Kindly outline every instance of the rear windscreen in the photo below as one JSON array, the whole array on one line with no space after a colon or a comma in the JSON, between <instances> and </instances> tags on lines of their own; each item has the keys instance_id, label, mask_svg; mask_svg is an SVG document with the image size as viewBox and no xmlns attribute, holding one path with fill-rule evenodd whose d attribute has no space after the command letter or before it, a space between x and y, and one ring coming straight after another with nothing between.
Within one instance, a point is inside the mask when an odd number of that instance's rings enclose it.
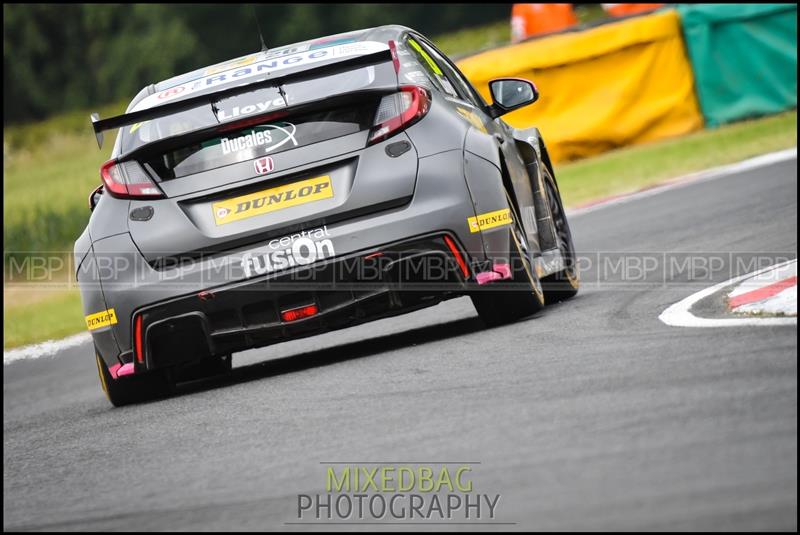
<instances>
[{"instance_id":1,"label":"rear windscreen","mask_svg":"<svg viewBox=\"0 0 800 535\"><path fill-rule=\"evenodd\" d=\"M301 147L366 130L373 124L376 103L360 105L317 112L254 125L151 157L146 163L164 180L177 178Z\"/></svg>"},{"instance_id":2,"label":"rear windscreen","mask_svg":"<svg viewBox=\"0 0 800 535\"><path fill-rule=\"evenodd\" d=\"M264 87L231 96L223 96L211 104L201 104L187 110L124 127L120 132L120 152L125 154L159 141L187 134L224 123L279 111L284 108L349 92L367 89L376 85L383 85L395 75L390 62L383 64L373 65L348 69L325 76L311 76L305 80L288 83L280 87Z\"/></svg>"}]
</instances>

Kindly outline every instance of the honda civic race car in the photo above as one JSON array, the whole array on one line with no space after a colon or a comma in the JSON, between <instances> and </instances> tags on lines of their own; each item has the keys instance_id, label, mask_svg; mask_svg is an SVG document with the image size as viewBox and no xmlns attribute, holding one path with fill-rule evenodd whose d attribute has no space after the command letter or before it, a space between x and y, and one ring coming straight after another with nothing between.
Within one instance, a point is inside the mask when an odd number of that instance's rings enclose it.
<instances>
[{"instance_id":1,"label":"honda civic race car","mask_svg":"<svg viewBox=\"0 0 800 535\"><path fill-rule=\"evenodd\" d=\"M121 405L162 397L177 383L231 371L231 354L410 311L468 294L486 325L499 325L536 313L547 303L574 296L579 286L570 231L545 143L537 129L512 129L499 117L536 100L539 92L529 80L501 79L491 81L491 104L486 102L455 65L425 37L404 26L385 26L267 50L178 76L140 90L123 115L104 119L91 115L99 146L108 130L117 130L111 159L100 168L102 183L90 196L91 217L74 250L87 327L92 334L101 384L112 404Z\"/></svg>"}]
</instances>

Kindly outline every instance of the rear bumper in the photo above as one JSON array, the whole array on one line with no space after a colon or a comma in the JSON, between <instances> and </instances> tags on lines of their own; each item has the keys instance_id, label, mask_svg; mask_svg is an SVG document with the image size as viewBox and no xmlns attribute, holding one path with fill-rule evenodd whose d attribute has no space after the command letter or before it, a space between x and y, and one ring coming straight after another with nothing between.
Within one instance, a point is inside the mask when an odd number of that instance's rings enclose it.
<instances>
[{"instance_id":1,"label":"rear bumper","mask_svg":"<svg viewBox=\"0 0 800 535\"><path fill-rule=\"evenodd\" d=\"M418 309L465 293L470 282L445 241L445 234L439 233L392 244L380 248L234 284L212 288L198 293L153 304L137 310L131 318L135 351L123 356L124 361L133 362L137 372L179 365L213 356L219 356L338 329ZM314 304L318 312L311 317L287 322L282 319L281 312ZM137 321L141 322L140 336L135 326Z\"/></svg>"}]
</instances>

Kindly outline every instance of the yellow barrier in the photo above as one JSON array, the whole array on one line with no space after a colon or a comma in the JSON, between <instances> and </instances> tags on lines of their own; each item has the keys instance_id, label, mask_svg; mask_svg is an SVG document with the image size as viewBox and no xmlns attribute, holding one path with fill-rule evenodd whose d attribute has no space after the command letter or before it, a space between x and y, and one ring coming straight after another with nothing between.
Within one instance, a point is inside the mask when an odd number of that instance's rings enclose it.
<instances>
[{"instance_id":1,"label":"yellow barrier","mask_svg":"<svg viewBox=\"0 0 800 535\"><path fill-rule=\"evenodd\" d=\"M563 34L485 52L459 61L460 69L490 102L488 80L500 77L522 77L535 82L541 94L539 102L505 116L506 122L516 127L538 126L546 140L552 160L562 161L588 156L619 147L687 133L702 128L703 123L694 91L694 80L682 40L679 17L675 10L668 11L609 24L581 32Z\"/></svg>"}]
</instances>

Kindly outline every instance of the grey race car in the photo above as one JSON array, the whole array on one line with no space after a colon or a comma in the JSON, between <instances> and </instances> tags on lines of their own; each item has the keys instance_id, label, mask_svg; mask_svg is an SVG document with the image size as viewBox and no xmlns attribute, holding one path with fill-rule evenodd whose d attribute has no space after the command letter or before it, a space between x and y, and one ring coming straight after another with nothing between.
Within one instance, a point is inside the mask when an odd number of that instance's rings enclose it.
<instances>
[{"instance_id":1,"label":"grey race car","mask_svg":"<svg viewBox=\"0 0 800 535\"><path fill-rule=\"evenodd\" d=\"M502 79L491 82L492 103L488 105L448 58L416 31L400 26L384 26L263 51L176 77L142 89L122 116L102 119L93 113L92 125L101 146L104 130L118 130L111 158L101 169L102 184L90 195L91 219L75 245L77 277L103 389L115 406L164 396L178 382L229 372L233 353L411 311L468 294L486 325L503 324L537 312L546 303L573 296L579 289L572 240L545 145L537 129L516 130L498 118L539 98L535 86L526 80Z\"/></svg>"}]
</instances>

